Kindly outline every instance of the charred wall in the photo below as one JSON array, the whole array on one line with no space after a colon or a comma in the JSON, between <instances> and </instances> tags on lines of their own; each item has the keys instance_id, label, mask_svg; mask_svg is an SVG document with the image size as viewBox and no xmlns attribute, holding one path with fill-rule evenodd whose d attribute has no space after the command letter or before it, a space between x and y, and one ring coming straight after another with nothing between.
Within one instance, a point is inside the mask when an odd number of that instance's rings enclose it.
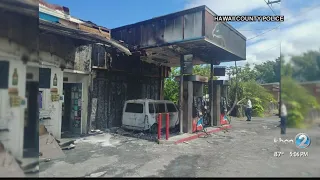
<instances>
[{"instance_id":1,"label":"charred wall","mask_svg":"<svg viewBox=\"0 0 320 180\"><path fill-rule=\"evenodd\" d=\"M96 129L94 128L102 129L121 126L121 120L124 102L131 99L139 99L143 98L156 99L160 99L161 82L166 75L162 72L167 68L153 64L151 64L141 61L139 56L123 56L116 54L111 55L112 51L99 45L93 45L92 52L92 64L94 68L92 69L94 74L92 82L92 91L90 97L91 101L90 105L91 107L89 112L91 128Z\"/></svg>"},{"instance_id":2,"label":"charred wall","mask_svg":"<svg viewBox=\"0 0 320 180\"><path fill-rule=\"evenodd\" d=\"M30 17L8 11L0 11L0 38L4 38L8 39L8 43L11 45L12 42L17 44L26 48L26 54L22 57L26 57L28 61L34 62L38 62L39 61L37 57L35 56L33 57L29 55L34 54L38 53L38 33L39 35L38 26L38 19L34 17ZM15 53L19 53L20 49L18 47L17 51L19 52L13 52Z\"/></svg>"},{"instance_id":3,"label":"charred wall","mask_svg":"<svg viewBox=\"0 0 320 180\"><path fill-rule=\"evenodd\" d=\"M131 25L129 25L113 29L111 34L112 38L126 42L129 46L137 46L143 48L153 46L159 46L167 43L171 43L198 38L203 36L202 27L203 12L204 6L195 8L172 14L148 20Z\"/></svg>"},{"instance_id":4,"label":"charred wall","mask_svg":"<svg viewBox=\"0 0 320 180\"><path fill-rule=\"evenodd\" d=\"M68 68L78 70L78 71L89 72L91 71L91 61L92 49L92 45L84 45L76 47L75 54L75 60L73 61L69 61L69 66L66 67Z\"/></svg>"},{"instance_id":5,"label":"charred wall","mask_svg":"<svg viewBox=\"0 0 320 180\"><path fill-rule=\"evenodd\" d=\"M68 67L70 68L74 67L75 54L76 50L76 46L72 39L59 35L48 33L40 33L39 38L40 38L39 45L39 50L43 52L47 52L51 54L51 55L55 55L61 58L63 58L64 62L55 62L54 59L42 59L39 61L45 61L54 64L64 64Z\"/></svg>"},{"instance_id":6,"label":"charred wall","mask_svg":"<svg viewBox=\"0 0 320 180\"><path fill-rule=\"evenodd\" d=\"M96 70L96 76L93 80L93 84L92 99L96 99L97 101L95 109L95 122L91 122L93 128L103 129L113 127L121 127L121 119L124 102L127 100L134 99L146 98L153 99L159 99L160 89L160 77L150 77L144 76L140 74L131 74L127 72L117 71L112 71Z\"/></svg>"},{"instance_id":7,"label":"charred wall","mask_svg":"<svg viewBox=\"0 0 320 180\"><path fill-rule=\"evenodd\" d=\"M64 68L69 69L76 70L84 72L91 72L91 66L90 61L91 63L92 46L85 44L79 40L71 38L61 35L45 32L42 31L39 36L40 41L39 42L39 50L42 52L46 52L50 55L56 55L64 60L61 62L55 62L58 60L48 57L39 60L60 66L64 66Z\"/></svg>"}]
</instances>

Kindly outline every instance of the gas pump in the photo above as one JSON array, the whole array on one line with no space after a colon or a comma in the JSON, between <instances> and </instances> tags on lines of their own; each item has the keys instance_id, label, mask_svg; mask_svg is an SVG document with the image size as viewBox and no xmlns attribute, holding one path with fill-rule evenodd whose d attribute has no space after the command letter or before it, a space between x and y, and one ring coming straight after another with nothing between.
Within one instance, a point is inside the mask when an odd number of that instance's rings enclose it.
<instances>
[{"instance_id":1,"label":"gas pump","mask_svg":"<svg viewBox=\"0 0 320 180\"><path fill-rule=\"evenodd\" d=\"M204 84L208 82L208 78L206 77L201 76L197 75L184 75L183 78L183 104L181 104L183 111L183 132L186 133L192 133L197 131L201 131L203 128L203 112L206 106L205 102L203 98L203 92ZM179 77L176 77L176 80L179 80Z\"/></svg>"},{"instance_id":2,"label":"gas pump","mask_svg":"<svg viewBox=\"0 0 320 180\"><path fill-rule=\"evenodd\" d=\"M199 94L194 94L193 108L192 112L193 110L192 128L192 132L201 131L203 130L204 126L204 116L206 112L205 111L206 103L203 97L204 96L200 96L200 92ZM203 92L202 90L201 92Z\"/></svg>"},{"instance_id":3,"label":"gas pump","mask_svg":"<svg viewBox=\"0 0 320 180\"><path fill-rule=\"evenodd\" d=\"M227 89L228 84L226 80L220 80L219 76L220 77L225 77L225 73L226 69L227 68L219 66L221 67L214 67L213 73L213 77L214 76L219 78L216 80L212 79L209 83L209 91L210 111L209 109L210 115L209 114L210 122L210 126L218 126L223 125L228 123L228 119L226 115L227 111Z\"/></svg>"},{"instance_id":4,"label":"gas pump","mask_svg":"<svg viewBox=\"0 0 320 180\"><path fill-rule=\"evenodd\" d=\"M228 85L229 87L228 81L222 81L221 86L222 91L221 92L220 109L220 124L223 125L230 123L228 121L227 114L228 108L227 110L228 106L228 100L227 102L228 95L227 97L228 93Z\"/></svg>"},{"instance_id":5,"label":"gas pump","mask_svg":"<svg viewBox=\"0 0 320 180\"><path fill-rule=\"evenodd\" d=\"M206 103L204 98L203 97L203 90L204 84L205 83L201 82L194 81L193 84L193 107L192 128L192 132L202 131L204 127L204 118ZM205 78L200 76L197 78ZM208 79L204 79L206 80Z\"/></svg>"}]
</instances>

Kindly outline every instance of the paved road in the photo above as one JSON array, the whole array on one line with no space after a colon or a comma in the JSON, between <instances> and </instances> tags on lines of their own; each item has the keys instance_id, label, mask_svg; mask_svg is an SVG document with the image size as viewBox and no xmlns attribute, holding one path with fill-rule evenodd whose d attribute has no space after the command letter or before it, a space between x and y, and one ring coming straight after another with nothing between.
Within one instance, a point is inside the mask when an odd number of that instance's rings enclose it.
<instances>
[{"instance_id":1,"label":"paved road","mask_svg":"<svg viewBox=\"0 0 320 180\"><path fill-rule=\"evenodd\" d=\"M83 177L87 176L96 177L188 177L320 177L320 128L316 127L313 129L302 131L309 134L312 140L312 144L307 150L310 156L306 157L290 157L289 152L299 150L292 144L280 144L274 143L274 138L294 139L295 135L303 130L292 129L288 129L285 137L280 137L280 129L275 127L279 123L278 119L270 118L254 118L252 122L248 122L237 120L232 121L233 129L226 133L220 132L206 138L201 138L190 142L177 145L159 145L148 141L120 136L113 136L107 135L102 138L109 139L105 142L92 139L87 142L78 143L74 150L65 151L67 157L64 159L40 164L40 177ZM280 157L273 157L276 151L285 153Z\"/></svg>"}]
</instances>

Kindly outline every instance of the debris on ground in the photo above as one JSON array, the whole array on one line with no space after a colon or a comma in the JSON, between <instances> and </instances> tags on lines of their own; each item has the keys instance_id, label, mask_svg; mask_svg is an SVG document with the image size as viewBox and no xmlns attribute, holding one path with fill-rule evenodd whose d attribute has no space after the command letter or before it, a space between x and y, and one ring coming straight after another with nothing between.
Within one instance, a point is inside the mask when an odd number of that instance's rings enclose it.
<instances>
[{"instance_id":1,"label":"debris on ground","mask_svg":"<svg viewBox=\"0 0 320 180\"><path fill-rule=\"evenodd\" d=\"M69 139L63 140L65 139L58 140L56 139L59 144L60 147L62 148L70 146L72 143L73 145L75 140L73 139Z\"/></svg>"},{"instance_id":2,"label":"debris on ground","mask_svg":"<svg viewBox=\"0 0 320 180\"><path fill-rule=\"evenodd\" d=\"M117 129L115 133L121 135L125 135L123 136L127 135L131 135L129 134L133 135L129 132L124 130L125 129L120 128L118 129Z\"/></svg>"},{"instance_id":3,"label":"debris on ground","mask_svg":"<svg viewBox=\"0 0 320 180\"><path fill-rule=\"evenodd\" d=\"M36 165L35 167L28 169L24 170L24 173L28 174L31 173L35 173L39 172L39 165Z\"/></svg>"},{"instance_id":4,"label":"debris on ground","mask_svg":"<svg viewBox=\"0 0 320 180\"><path fill-rule=\"evenodd\" d=\"M39 161L42 162L50 162L52 160L49 158L44 159L46 158L44 158L40 158Z\"/></svg>"},{"instance_id":5,"label":"debris on ground","mask_svg":"<svg viewBox=\"0 0 320 180\"><path fill-rule=\"evenodd\" d=\"M49 133L42 135L39 138L39 148L40 146L39 152L40 150L39 156L40 154L42 158L54 159L61 158L65 157L65 155L62 150L60 146L54 137Z\"/></svg>"},{"instance_id":6,"label":"debris on ground","mask_svg":"<svg viewBox=\"0 0 320 180\"><path fill-rule=\"evenodd\" d=\"M88 176L85 177L100 177L108 172L106 171L102 172L100 172L91 174Z\"/></svg>"},{"instance_id":7,"label":"debris on ground","mask_svg":"<svg viewBox=\"0 0 320 180\"><path fill-rule=\"evenodd\" d=\"M103 134L104 132L98 129L94 130L91 130L88 134L90 135Z\"/></svg>"},{"instance_id":8,"label":"debris on ground","mask_svg":"<svg viewBox=\"0 0 320 180\"><path fill-rule=\"evenodd\" d=\"M112 142L111 137L112 139L112 135L107 133L102 133L104 134L94 135L96 136L91 136L83 138L78 139L73 143L76 144L83 143L83 142L92 144L97 145L99 145L105 147L109 146L113 146L118 143L120 143L116 141Z\"/></svg>"},{"instance_id":9,"label":"debris on ground","mask_svg":"<svg viewBox=\"0 0 320 180\"><path fill-rule=\"evenodd\" d=\"M60 148L63 150L68 150L76 148L75 147L75 145L74 144L70 144L70 145L62 147Z\"/></svg>"}]
</instances>

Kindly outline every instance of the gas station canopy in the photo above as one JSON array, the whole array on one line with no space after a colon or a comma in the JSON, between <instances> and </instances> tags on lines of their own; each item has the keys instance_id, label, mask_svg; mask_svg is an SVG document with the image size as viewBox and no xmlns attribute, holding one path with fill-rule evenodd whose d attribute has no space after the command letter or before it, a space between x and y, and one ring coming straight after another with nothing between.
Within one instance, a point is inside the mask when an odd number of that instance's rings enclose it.
<instances>
[{"instance_id":1,"label":"gas station canopy","mask_svg":"<svg viewBox=\"0 0 320 180\"><path fill-rule=\"evenodd\" d=\"M171 67L180 65L180 54L193 54L194 58L194 64L208 64L213 60L221 62L225 62L245 60L246 56L246 38L230 25L224 22L215 22L214 19L215 13L206 6L201 6L190 9L159 17L129 25L124 26L117 28L111 30L111 38L122 41L140 51L144 51L147 56L144 60L149 61Z\"/></svg>"}]
</instances>

